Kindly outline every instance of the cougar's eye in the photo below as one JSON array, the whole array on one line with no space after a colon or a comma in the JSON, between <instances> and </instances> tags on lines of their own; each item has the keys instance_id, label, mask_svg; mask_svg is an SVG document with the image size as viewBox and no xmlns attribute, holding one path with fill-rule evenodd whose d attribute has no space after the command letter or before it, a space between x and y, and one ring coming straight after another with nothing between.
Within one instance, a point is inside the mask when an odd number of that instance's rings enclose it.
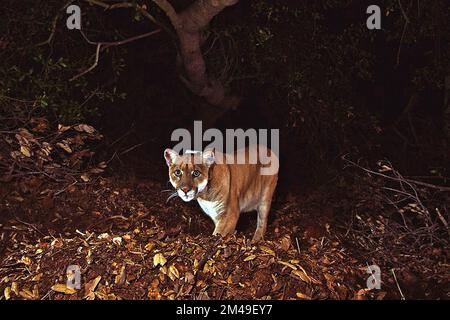
<instances>
[{"instance_id":1,"label":"cougar's eye","mask_svg":"<svg viewBox=\"0 0 450 320\"><path fill-rule=\"evenodd\" d=\"M193 176L196 177L200 176L200 174L201 174L199 170L194 170L192 173Z\"/></svg>"},{"instance_id":2,"label":"cougar's eye","mask_svg":"<svg viewBox=\"0 0 450 320\"><path fill-rule=\"evenodd\" d=\"M178 169L177 168L174 172L174 174L176 177L180 177L182 175L182 171Z\"/></svg>"}]
</instances>

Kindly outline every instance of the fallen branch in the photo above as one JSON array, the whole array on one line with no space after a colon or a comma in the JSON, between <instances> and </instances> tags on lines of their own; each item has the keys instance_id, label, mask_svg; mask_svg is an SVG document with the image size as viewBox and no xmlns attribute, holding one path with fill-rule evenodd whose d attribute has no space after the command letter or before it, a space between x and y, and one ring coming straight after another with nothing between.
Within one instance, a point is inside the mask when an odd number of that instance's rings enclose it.
<instances>
[{"instance_id":1,"label":"fallen branch","mask_svg":"<svg viewBox=\"0 0 450 320\"><path fill-rule=\"evenodd\" d=\"M437 185L432 184L416 180L403 177L402 178L403 180L407 182L426 187L439 190L439 191L446 192L450 192L450 187L443 186ZM354 162L348 159L344 156L340 157L345 161L356 167L357 167L366 172L370 174L372 174L388 179L395 181L398 181L398 178L392 177L388 175L378 172L365 168Z\"/></svg>"},{"instance_id":2,"label":"fallen branch","mask_svg":"<svg viewBox=\"0 0 450 320\"><path fill-rule=\"evenodd\" d=\"M405 300L405 296L404 296L399 284L397 280L397 279L394 269L391 269L391 273L392 273L396 284L400 294L401 298L401 300Z\"/></svg>"}]
</instances>

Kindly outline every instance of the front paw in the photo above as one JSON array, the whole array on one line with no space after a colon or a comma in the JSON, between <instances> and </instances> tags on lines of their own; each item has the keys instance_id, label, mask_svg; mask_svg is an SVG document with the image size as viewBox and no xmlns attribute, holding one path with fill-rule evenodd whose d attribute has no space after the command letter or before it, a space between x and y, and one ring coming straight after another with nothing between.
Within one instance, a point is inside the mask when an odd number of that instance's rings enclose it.
<instances>
[{"instance_id":1,"label":"front paw","mask_svg":"<svg viewBox=\"0 0 450 320\"><path fill-rule=\"evenodd\" d=\"M256 231L252 239L252 243L256 243L260 241L263 241L264 240L264 236L262 232L260 232Z\"/></svg>"}]
</instances>

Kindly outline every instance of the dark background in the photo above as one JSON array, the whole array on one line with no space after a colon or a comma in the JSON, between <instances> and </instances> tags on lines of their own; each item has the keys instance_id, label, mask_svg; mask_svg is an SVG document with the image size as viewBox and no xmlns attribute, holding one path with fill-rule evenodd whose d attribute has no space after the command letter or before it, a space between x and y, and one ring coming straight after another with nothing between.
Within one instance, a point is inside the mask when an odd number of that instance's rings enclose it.
<instances>
[{"instance_id":1,"label":"dark background","mask_svg":"<svg viewBox=\"0 0 450 320\"><path fill-rule=\"evenodd\" d=\"M419 2L406 0L403 6L410 22L406 24L397 1L377 1L382 9L382 30L367 30L367 1L243 1L219 14L211 25L209 47L206 59L210 73L219 72L226 62L233 66L226 76L229 91L242 97L240 108L225 113L212 125L219 128L281 128L282 186L309 186L326 181L341 167L340 156L349 152L371 159L387 158L411 174L428 174L430 170L445 177L448 162L447 135L444 100L444 82L449 66L449 10L447 1ZM121 138L114 146L124 149L143 143L128 154L127 168L145 175L147 165L164 163L160 151L171 145L170 134L177 127L191 127L194 119L202 120L203 101L189 92L179 80L176 62L176 41L164 32L123 46L111 48L102 53L97 68L74 83L61 82L89 66L96 46L88 45L78 31L69 31L64 27L65 15L59 19L51 44L32 48L30 44L47 39L53 18L60 8L58 2L21 1L13 6L7 3L2 7L9 19L3 19L3 41L8 44L2 53L4 81L2 88L9 93L24 94L31 98L55 92L48 82L53 81L58 91L43 108L67 123L85 119L95 124L111 142ZM84 31L91 41L113 41L146 32L155 28L149 21L125 9L105 11L78 1L82 9ZM170 27L163 14L150 5L157 18ZM179 11L188 5L190 1L176 1L175 5ZM60 60L68 67L59 69L48 64ZM11 77L11 67L14 63L20 82ZM29 69L42 78L27 79ZM22 47L20 53L10 54L18 47Z\"/></svg>"}]
</instances>

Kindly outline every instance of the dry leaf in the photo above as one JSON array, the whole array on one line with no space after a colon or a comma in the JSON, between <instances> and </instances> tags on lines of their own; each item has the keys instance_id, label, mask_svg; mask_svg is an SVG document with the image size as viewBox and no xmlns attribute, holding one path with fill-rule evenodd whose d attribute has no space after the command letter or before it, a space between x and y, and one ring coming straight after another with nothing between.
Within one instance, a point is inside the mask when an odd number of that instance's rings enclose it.
<instances>
[{"instance_id":1,"label":"dry leaf","mask_svg":"<svg viewBox=\"0 0 450 320\"><path fill-rule=\"evenodd\" d=\"M297 292L296 295L298 298L307 300L311 300L311 297L307 295L300 292Z\"/></svg>"},{"instance_id":2,"label":"dry leaf","mask_svg":"<svg viewBox=\"0 0 450 320\"><path fill-rule=\"evenodd\" d=\"M16 296L20 295L19 294L19 292L17 282L12 282L11 287L11 291L15 293Z\"/></svg>"},{"instance_id":3,"label":"dry leaf","mask_svg":"<svg viewBox=\"0 0 450 320\"><path fill-rule=\"evenodd\" d=\"M169 277L173 282L174 280L179 278L179 272L175 266L173 265L172 265L169 267L168 274Z\"/></svg>"},{"instance_id":4,"label":"dry leaf","mask_svg":"<svg viewBox=\"0 0 450 320\"><path fill-rule=\"evenodd\" d=\"M311 280L309 276L303 271L305 270L294 270L290 273L299 278L303 281L307 283L311 283Z\"/></svg>"},{"instance_id":5,"label":"dry leaf","mask_svg":"<svg viewBox=\"0 0 450 320\"><path fill-rule=\"evenodd\" d=\"M51 247L61 248L64 244L64 242L59 239L54 239L51 243Z\"/></svg>"},{"instance_id":6,"label":"dry leaf","mask_svg":"<svg viewBox=\"0 0 450 320\"><path fill-rule=\"evenodd\" d=\"M360 289L359 291L355 293L354 298L356 300L365 300L366 298L366 296L365 296L368 291L370 291L370 289Z\"/></svg>"},{"instance_id":7,"label":"dry leaf","mask_svg":"<svg viewBox=\"0 0 450 320\"><path fill-rule=\"evenodd\" d=\"M86 261L89 265L90 264L93 262L92 252L91 249L88 249L88 252L86 256Z\"/></svg>"},{"instance_id":8,"label":"dry leaf","mask_svg":"<svg viewBox=\"0 0 450 320\"><path fill-rule=\"evenodd\" d=\"M213 263L215 263L212 260L208 260L205 264L203 270L204 273L213 273L214 271Z\"/></svg>"},{"instance_id":9,"label":"dry leaf","mask_svg":"<svg viewBox=\"0 0 450 320\"><path fill-rule=\"evenodd\" d=\"M294 265L288 262L280 261L277 262L288 267L294 270L297 270L297 267Z\"/></svg>"},{"instance_id":10,"label":"dry leaf","mask_svg":"<svg viewBox=\"0 0 450 320\"><path fill-rule=\"evenodd\" d=\"M112 240L113 243L119 246L120 246L122 242L122 239L119 235L118 237L114 237Z\"/></svg>"},{"instance_id":11,"label":"dry leaf","mask_svg":"<svg viewBox=\"0 0 450 320\"><path fill-rule=\"evenodd\" d=\"M75 293L77 292L75 289L67 287L66 284L56 284L51 287L51 288L53 291L70 295Z\"/></svg>"},{"instance_id":12,"label":"dry leaf","mask_svg":"<svg viewBox=\"0 0 450 320\"><path fill-rule=\"evenodd\" d=\"M19 261L22 262L24 264L28 266L31 265L32 262L30 258L25 256L22 256L21 260Z\"/></svg>"},{"instance_id":13,"label":"dry leaf","mask_svg":"<svg viewBox=\"0 0 450 320\"><path fill-rule=\"evenodd\" d=\"M72 153L72 150L69 145L61 142L59 142L55 144L64 150L69 153Z\"/></svg>"},{"instance_id":14,"label":"dry leaf","mask_svg":"<svg viewBox=\"0 0 450 320\"><path fill-rule=\"evenodd\" d=\"M209 300L211 299L206 291L202 291L198 294L197 299L198 300Z\"/></svg>"},{"instance_id":15,"label":"dry leaf","mask_svg":"<svg viewBox=\"0 0 450 320\"><path fill-rule=\"evenodd\" d=\"M195 283L195 279L194 274L190 272L186 272L185 276L184 278L186 283L193 284Z\"/></svg>"},{"instance_id":16,"label":"dry leaf","mask_svg":"<svg viewBox=\"0 0 450 320\"><path fill-rule=\"evenodd\" d=\"M20 151L24 156L28 157L31 157L31 152L29 148L23 145L20 147Z\"/></svg>"},{"instance_id":17,"label":"dry leaf","mask_svg":"<svg viewBox=\"0 0 450 320\"><path fill-rule=\"evenodd\" d=\"M156 253L153 259L153 263L154 267L158 266L159 265L164 266L167 261L163 254L161 253Z\"/></svg>"},{"instance_id":18,"label":"dry leaf","mask_svg":"<svg viewBox=\"0 0 450 320\"><path fill-rule=\"evenodd\" d=\"M19 296L20 296L25 299L29 300L33 300L36 299L36 298L30 290L26 289L19 291Z\"/></svg>"},{"instance_id":19,"label":"dry leaf","mask_svg":"<svg viewBox=\"0 0 450 320\"><path fill-rule=\"evenodd\" d=\"M40 273L36 275L32 278L32 281L37 282L35 281L40 281L43 275L43 273Z\"/></svg>"},{"instance_id":20,"label":"dry leaf","mask_svg":"<svg viewBox=\"0 0 450 320\"><path fill-rule=\"evenodd\" d=\"M120 272L115 278L115 283L121 285L125 283L126 277L125 269L125 265L124 264L121 268Z\"/></svg>"},{"instance_id":21,"label":"dry leaf","mask_svg":"<svg viewBox=\"0 0 450 320\"><path fill-rule=\"evenodd\" d=\"M161 300L162 297L159 290L155 289L150 289L148 293L148 295L147 295L150 300Z\"/></svg>"},{"instance_id":22,"label":"dry leaf","mask_svg":"<svg viewBox=\"0 0 450 320\"><path fill-rule=\"evenodd\" d=\"M41 118L32 118L30 122L33 126L34 127L30 130L37 132L43 132L48 129L49 125L48 120L44 118L40 117Z\"/></svg>"},{"instance_id":23,"label":"dry leaf","mask_svg":"<svg viewBox=\"0 0 450 320\"><path fill-rule=\"evenodd\" d=\"M58 131L60 132L64 132L70 129L70 126L66 126L59 124L58 125Z\"/></svg>"},{"instance_id":24,"label":"dry leaf","mask_svg":"<svg viewBox=\"0 0 450 320\"><path fill-rule=\"evenodd\" d=\"M103 233L101 234L96 238L101 240L105 239L109 239L112 237L107 233Z\"/></svg>"},{"instance_id":25,"label":"dry leaf","mask_svg":"<svg viewBox=\"0 0 450 320\"><path fill-rule=\"evenodd\" d=\"M144 249L148 251L152 251L154 249L155 245L155 243L153 242L149 242L149 243L145 245Z\"/></svg>"},{"instance_id":26,"label":"dry leaf","mask_svg":"<svg viewBox=\"0 0 450 320\"><path fill-rule=\"evenodd\" d=\"M271 249L265 246L260 246L260 250L271 255L275 256L275 252Z\"/></svg>"},{"instance_id":27,"label":"dry leaf","mask_svg":"<svg viewBox=\"0 0 450 320\"><path fill-rule=\"evenodd\" d=\"M198 259L194 259L193 265L193 269L198 269L199 265L199 263Z\"/></svg>"},{"instance_id":28,"label":"dry leaf","mask_svg":"<svg viewBox=\"0 0 450 320\"><path fill-rule=\"evenodd\" d=\"M84 298L87 300L95 300L96 294L95 296L95 292L89 292Z\"/></svg>"},{"instance_id":29,"label":"dry leaf","mask_svg":"<svg viewBox=\"0 0 450 320\"><path fill-rule=\"evenodd\" d=\"M33 287L33 291L32 293L35 299L38 299L39 297L39 293L38 286L36 283Z\"/></svg>"},{"instance_id":30,"label":"dry leaf","mask_svg":"<svg viewBox=\"0 0 450 320\"><path fill-rule=\"evenodd\" d=\"M4 296L6 300L9 300L10 298L11 289L8 285L6 288L5 286L4 292Z\"/></svg>"},{"instance_id":31,"label":"dry leaf","mask_svg":"<svg viewBox=\"0 0 450 320\"><path fill-rule=\"evenodd\" d=\"M256 257L257 256L253 254L248 256L244 259L244 262L254 260Z\"/></svg>"},{"instance_id":32,"label":"dry leaf","mask_svg":"<svg viewBox=\"0 0 450 320\"><path fill-rule=\"evenodd\" d=\"M383 291L379 292L379 293L376 298L378 300L383 300L385 297L387 293L388 292Z\"/></svg>"},{"instance_id":33,"label":"dry leaf","mask_svg":"<svg viewBox=\"0 0 450 320\"><path fill-rule=\"evenodd\" d=\"M280 247L285 251L286 251L290 248L291 244L291 240L289 235L285 235L282 239L280 243Z\"/></svg>"},{"instance_id":34,"label":"dry leaf","mask_svg":"<svg viewBox=\"0 0 450 320\"><path fill-rule=\"evenodd\" d=\"M94 292L102 277L100 276L98 276L85 284L85 298L88 300L93 300L95 299L95 295Z\"/></svg>"},{"instance_id":35,"label":"dry leaf","mask_svg":"<svg viewBox=\"0 0 450 320\"><path fill-rule=\"evenodd\" d=\"M104 292L103 288L99 290L101 290L102 291L97 291L94 293L96 297L100 299L101 300L108 300L108 294Z\"/></svg>"},{"instance_id":36,"label":"dry leaf","mask_svg":"<svg viewBox=\"0 0 450 320\"><path fill-rule=\"evenodd\" d=\"M95 132L95 129L91 126L84 124L80 124L76 126L74 126L74 129L80 132L85 132L91 134Z\"/></svg>"}]
</instances>

